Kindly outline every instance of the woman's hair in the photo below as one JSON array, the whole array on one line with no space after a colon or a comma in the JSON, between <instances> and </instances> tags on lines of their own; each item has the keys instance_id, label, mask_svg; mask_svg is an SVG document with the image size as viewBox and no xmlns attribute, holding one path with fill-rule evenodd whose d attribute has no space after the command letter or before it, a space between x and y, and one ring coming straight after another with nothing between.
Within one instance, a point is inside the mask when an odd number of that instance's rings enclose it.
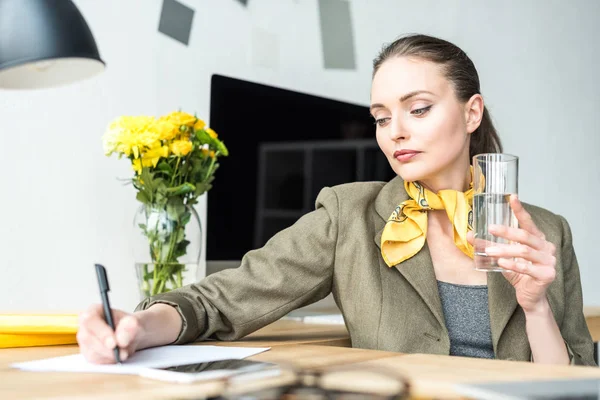
<instances>
[{"instance_id":1,"label":"woman's hair","mask_svg":"<svg viewBox=\"0 0 600 400\"><path fill-rule=\"evenodd\" d=\"M480 85L478 73L472 61L463 50L449 42L435 37L419 34L415 34L402 37L389 44L385 45L373 62L373 77L385 61L391 58L404 56L418 58L436 63L441 65L445 76L453 86L457 97L463 103L467 101L475 94L480 94ZM501 142L494 126L487 108L484 108L482 120L479 127L471 134L469 154L471 159L474 155L484 153L499 153L503 152Z\"/></svg>"}]
</instances>

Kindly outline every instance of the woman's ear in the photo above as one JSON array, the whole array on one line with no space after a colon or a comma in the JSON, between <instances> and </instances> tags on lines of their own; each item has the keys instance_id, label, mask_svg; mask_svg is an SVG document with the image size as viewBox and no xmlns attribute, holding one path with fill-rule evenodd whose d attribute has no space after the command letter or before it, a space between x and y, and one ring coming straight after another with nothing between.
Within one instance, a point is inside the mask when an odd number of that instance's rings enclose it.
<instances>
[{"instance_id":1,"label":"woman's ear","mask_svg":"<svg viewBox=\"0 0 600 400\"><path fill-rule=\"evenodd\" d=\"M466 129L469 134L473 133L480 125L483 117L484 109L484 104L483 97L479 94L474 94L467 102L465 105L465 113Z\"/></svg>"}]
</instances>

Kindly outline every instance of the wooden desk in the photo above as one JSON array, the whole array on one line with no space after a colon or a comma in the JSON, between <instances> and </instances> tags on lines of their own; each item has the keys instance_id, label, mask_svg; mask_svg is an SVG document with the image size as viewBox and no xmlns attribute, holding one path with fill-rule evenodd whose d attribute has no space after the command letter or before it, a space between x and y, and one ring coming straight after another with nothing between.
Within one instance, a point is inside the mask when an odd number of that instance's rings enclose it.
<instances>
[{"instance_id":1,"label":"wooden desk","mask_svg":"<svg viewBox=\"0 0 600 400\"><path fill-rule=\"evenodd\" d=\"M593 340L595 342L600 342L600 306L584 306L584 315ZM338 308L334 306L322 308L318 309L318 314L339 314L340 312ZM335 339L332 336L330 343L336 343ZM344 338L348 338L346 331ZM347 346L351 346L350 345L349 339ZM309 311L309 306L305 308ZM336 331L331 331L328 333L333 333ZM333 345L340 345L338 344L330 344ZM341 329L345 332L345 330Z\"/></svg>"},{"instance_id":2,"label":"wooden desk","mask_svg":"<svg viewBox=\"0 0 600 400\"><path fill-rule=\"evenodd\" d=\"M374 365L396 371L409 379L411 386L411 396L417 398L460 398L453 387L457 384L483 382L516 381L534 380L600 378L600 367L558 366L542 365L522 362L480 359L423 354L408 354L395 357L390 357L358 363L355 367Z\"/></svg>"},{"instance_id":3,"label":"wooden desk","mask_svg":"<svg viewBox=\"0 0 600 400\"><path fill-rule=\"evenodd\" d=\"M348 343L347 334L341 326L306 325L293 321L279 321L274 324L257 332L238 342L204 342L195 345L211 345L261 347L273 347L269 351L256 355L252 359L290 364L306 368L322 368L352 364L358 367L374 365L397 371L407 377L411 382L413 396L429 398L441 396L445 398L458 396L452 387L457 383L508 380L538 380L558 378L600 378L600 367L545 366L522 362L487 360L419 354L404 355L397 353L331 346L337 343ZM67 399L71 398L86 399L120 399L143 398L147 399L196 398L205 395L217 395L222 388L218 382L187 385L168 384L133 376L97 374L48 373L25 372L11 369L7 365L17 362L78 353L78 346L51 346L34 348L0 349L0 399Z\"/></svg>"},{"instance_id":4,"label":"wooden desk","mask_svg":"<svg viewBox=\"0 0 600 400\"><path fill-rule=\"evenodd\" d=\"M236 346L241 345L255 347L267 347L296 344L347 347L351 347L350 337L345 325L330 325L310 324L289 320L280 320L273 324L255 332L236 342L224 345Z\"/></svg>"},{"instance_id":5,"label":"wooden desk","mask_svg":"<svg viewBox=\"0 0 600 400\"><path fill-rule=\"evenodd\" d=\"M592 338L594 342L600 342L600 307L596 306L588 306L584 308L584 313L588 327L590 331Z\"/></svg>"},{"instance_id":6,"label":"wooden desk","mask_svg":"<svg viewBox=\"0 0 600 400\"><path fill-rule=\"evenodd\" d=\"M24 348L0 349L0 399L126 399L139 398L150 399L197 398L203 395L218 395L222 389L220 383L204 383L189 385L174 385L133 376L100 374L42 373L19 371L8 367L10 363L75 354L79 352L78 347L74 345ZM309 325L298 322L284 320L275 323L250 335L238 342L203 342L194 345L210 345L256 347L273 347L269 351L254 358L309 368L320 368L387 357L398 357L397 353L338 347L334 345L349 345L348 333L343 326Z\"/></svg>"}]
</instances>

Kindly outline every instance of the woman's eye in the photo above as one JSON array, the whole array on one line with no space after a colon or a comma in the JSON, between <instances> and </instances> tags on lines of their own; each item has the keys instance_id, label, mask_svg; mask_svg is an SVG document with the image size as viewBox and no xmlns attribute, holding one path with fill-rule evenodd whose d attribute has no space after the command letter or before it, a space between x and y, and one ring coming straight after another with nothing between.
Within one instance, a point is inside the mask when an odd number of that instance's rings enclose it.
<instances>
[{"instance_id":1,"label":"woman's eye","mask_svg":"<svg viewBox=\"0 0 600 400\"><path fill-rule=\"evenodd\" d=\"M426 107L416 109L412 111L411 112L412 115L420 116L424 114L431 109L432 106L431 105Z\"/></svg>"},{"instance_id":2,"label":"woman's eye","mask_svg":"<svg viewBox=\"0 0 600 400\"><path fill-rule=\"evenodd\" d=\"M386 118L380 118L375 120L375 122L378 126L382 126L389 121L390 118L388 117L384 117Z\"/></svg>"}]
</instances>

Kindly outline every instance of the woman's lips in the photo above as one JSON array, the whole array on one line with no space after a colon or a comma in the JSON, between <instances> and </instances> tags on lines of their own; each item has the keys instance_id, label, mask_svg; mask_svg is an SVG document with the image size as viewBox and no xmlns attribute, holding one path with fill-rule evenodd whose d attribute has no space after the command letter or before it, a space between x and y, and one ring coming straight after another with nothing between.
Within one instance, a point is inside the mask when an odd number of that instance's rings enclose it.
<instances>
[{"instance_id":1,"label":"woman's lips","mask_svg":"<svg viewBox=\"0 0 600 400\"><path fill-rule=\"evenodd\" d=\"M417 151L409 150L401 150L403 151L398 151L394 152L394 158L401 162L405 162L410 160L421 152Z\"/></svg>"}]
</instances>

